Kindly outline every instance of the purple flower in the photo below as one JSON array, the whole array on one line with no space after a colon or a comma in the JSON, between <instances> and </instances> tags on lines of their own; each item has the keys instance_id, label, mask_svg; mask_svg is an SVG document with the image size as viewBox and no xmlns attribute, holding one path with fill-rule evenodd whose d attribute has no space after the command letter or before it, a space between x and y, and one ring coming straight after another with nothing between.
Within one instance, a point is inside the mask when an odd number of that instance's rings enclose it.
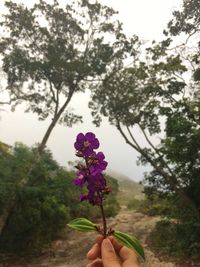
<instances>
[{"instance_id":1,"label":"purple flower","mask_svg":"<svg viewBox=\"0 0 200 267\"><path fill-rule=\"evenodd\" d=\"M85 134L81 133L77 135L76 142L74 144L75 149L81 152L82 152L83 156L87 157L91 155L93 152L93 150L98 148L99 146L99 142L98 140L93 133L89 132L84 135Z\"/></svg>"},{"instance_id":2,"label":"purple flower","mask_svg":"<svg viewBox=\"0 0 200 267\"><path fill-rule=\"evenodd\" d=\"M81 187L83 186L86 181L86 171L83 170L79 170L77 173L77 175L73 182L74 182L75 185Z\"/></svg>"},{"instance_id":3,"label":"purple flower","mask_svg":"<svg viewBox=\"0 0 200 267\"><path fill-rule=\"evenodd\" d=\"M82 194L80 197L80 200L81 202L85 200L88 200L88 193L84 193L86 194Z\"/></svg>"},{"instance_id":4,"label":"purple flower","mask_svg":"<svg viewBox=\"0 0 200 267\"><path fill-rule=\"evenodd\" d=\"M90 192L95 192L95 191L99 192L103 190L104 190L104 189L106 185L106 181L103 175L102 174L98 174L94 176L92 175L88 176L87 183L88 181L88 187L87 187Z\"/></svg>"},{"instance_id":5,"label":"purple flower","mask_svg":"<svg viewBox=\"0 0 200 267\"><path fill-rule=\"evenodd\" d=\"M86 184L88 191L80 196L80 201L88 200L92 205L102 205L105 195L110 194L111 190L106 184L106 179L102 173L106 168L108 163L105 160L105 155L101 152L97 153L93 150L99 148L99 142L93 133L89 132L84 135L83 133L79 133L74 144L76 150L76 155L79 157L84 158L86 164L79 163L76 167L78 170L77 175L74 181L74 185L81 187Z\"/></svg>"},{"instance_id":6,"label":"purple flower","mask_svg":"<svg viewBox=\"0 0 200 267\"><path fill-rule=\"evenodd\" d=\"M94 153L96 154L92 157L91 163L89 167L89 170L91 175L95 175L101 173L105 170L108 164L104 159L105 159L105 157L103 153L101 152L96 153L98 154Z\"/></svg>"},{"instance_id":7,"label":"purple flower","mask_svg":"<svg viewBox=\"0 0 200 267\"><path fill-rule=\"evenodd\" d=\"M91 192L88 194L88 199L91 204L94 205L98 205L98 206L102 205L103 199L103 197L95 193Z\"/></svg>"}]
</instances>

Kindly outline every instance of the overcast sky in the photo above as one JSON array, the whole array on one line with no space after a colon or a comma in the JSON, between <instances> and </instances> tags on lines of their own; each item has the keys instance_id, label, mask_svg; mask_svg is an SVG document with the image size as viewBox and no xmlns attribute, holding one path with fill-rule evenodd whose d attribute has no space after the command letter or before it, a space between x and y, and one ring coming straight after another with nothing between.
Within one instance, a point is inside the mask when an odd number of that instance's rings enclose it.
<instances>
[{"instance_id":1,"label":"overcast sky","mask_svg":"<svg viewBox=\"0 0 200 267\"><path fill-rule=\"evenodd\" d=\"M83 115L84 123L68 128L61 126L56 126L49 140L47 145L52 151L56 160L64 166L67 166L67 162L75 160L73 144L77 133L91 131L95 133L99 139L101 144L100 148L104 153L109 164L108 169L121 173L137 181L141 180L143 176L143 172L149 169L136 165L137 157L136 152L126 144L116 129L108 124L106 119L100 128L96 128L91 122L90 112L87 107L89 95L87 94L78 94L69 105L75 109L77 114ZM130 35L135 34L144 40L151 40L156 39L158 40L162 38L162 32L170 18L172 11L181 6L182 0L101 0L100 2L108 5L119 11L119 20L123 22L125 32ZM12 145L16 142L22 142L28 145L32 145L41 140L47 128L49 121L42 122L37 120L37 116L29 113L24 113L23 107L18 107L16 111L12 112L8 109L0 113L0 140L4 142ZM0 0L0 9L3 10L3 5L4 1ZM18 0L14 2L30 3L29 0L22 1ZM140 138L140 133L137 133L137 137Z\"/></svg>"}]
</instances>

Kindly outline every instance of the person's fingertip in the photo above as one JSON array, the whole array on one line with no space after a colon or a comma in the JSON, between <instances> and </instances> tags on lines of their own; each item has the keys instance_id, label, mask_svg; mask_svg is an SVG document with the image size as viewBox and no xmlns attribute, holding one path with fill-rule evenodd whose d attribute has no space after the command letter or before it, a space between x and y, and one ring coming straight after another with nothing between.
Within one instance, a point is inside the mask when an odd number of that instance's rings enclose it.
<instances>
[{"instance_id":1,"label":"person's fingertip","mask_svg":"<svg viewBox=\"0 0 200 267\"><path fill-rule=\"evenodd\" d=\"M116 253L112 243L109 238L107 238L103 240L101 248L102 255L102 259L103 265L105 267L112 267L110 266L120 267L120 260Z\"/></svg>"},{"instance_id":2,"label":"person's fingertip","mask_svg":"<svg viewBox=\"0 0 200 267\"><path fill-rule=\"evenodd\" d=\"M131 260L136 263L137 261L138 263L138 257L136 253L132 250L126 247L124 247L120 250L119 254L122 260L124 261Z\"/></svg>"},{"instance_id":3,"label":"person's fingertip","mask_svg":"<svg viewBox=\"0 0 200 267\"><path fill-rule=\"evenodd\" d=\"M98 244L97 244L93 245L93 246L89 251L86 256L88 258L86 259L92 260L98 257L99 252L99 248Z\"/></svg>"},{"instance_id":4,"label":"person's fingertip","mask_svg":"<svg viewBox=\"0 0 200 267\"><path fill-rule=\"evenodd\" d=\"M114 237L113 236L109 236L108 238L113 244Z\"/></svg>"},{"instance_id":5,"label":"person's fingertip","mask_svg":"<svg viewBox=\"0 0 200 267\"><path fill-rule=\"evenodd\" d=\"M101 235L97 235L96 238L96 243L100 245L101 245L101 244L103 240L103 236Z\"/></svg>"},{"instance_id":6,"label":"person's fingertip","mask_svg":"<svg viewBox=\"0 0 200 267\"><path fill-rule=\"evenodd\" d=\"M114 248L112 244L112 243L109 238L107 238L103 240L102 244L102 248L105 248L106 250L113 251L114 253Z\"/></svg>"}]
</instances>

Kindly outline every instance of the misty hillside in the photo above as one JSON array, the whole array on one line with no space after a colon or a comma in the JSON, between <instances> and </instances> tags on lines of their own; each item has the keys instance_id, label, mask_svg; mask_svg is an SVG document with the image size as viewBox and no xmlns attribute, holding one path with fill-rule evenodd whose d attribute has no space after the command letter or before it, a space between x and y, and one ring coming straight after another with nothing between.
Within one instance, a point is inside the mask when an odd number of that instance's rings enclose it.
<instances>
[{"instance_id":1,"label":"misty hillside","mask_svg":"<svg viewBox=\"0 0 200 267\"><path fill-rule=\"evenodd\" d=\"M143 189L143 186L139 184L139 183L132 180L128 177L124 175L113 171L109 171L108 174L117 180L119 185L119 190L118 199L121 205L126 205L134 198L138 199L142 199L144 198L144 194L142 193Z\"/></svg>"}]
</instances>

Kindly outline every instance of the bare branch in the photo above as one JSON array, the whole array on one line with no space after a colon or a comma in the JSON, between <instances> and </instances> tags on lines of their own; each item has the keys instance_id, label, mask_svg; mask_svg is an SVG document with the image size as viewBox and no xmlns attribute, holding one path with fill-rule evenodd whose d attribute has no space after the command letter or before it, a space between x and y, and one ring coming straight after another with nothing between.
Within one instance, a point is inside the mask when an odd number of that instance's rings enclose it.
<instances>
[{"instance_id":1,"label":"bare branch","mask_svg":"<svg viewBox=\"0 0 200 267\"><path fill-rule=\"evenodd\" d=\"M150 140L148 136L147 135L147 134L141 125L138 122L138 127L139 125L140 129L142 132L145 138L145 139L151 147L159 157L159 159L162 165L164 165L172 176L174 179L175 177L175 176L173 172L165 160L164 161L163 154L160 153L159 149L156 148Z\"/></svg>"},{"instance_id":2,"label":"bare branch","mask_svg":"<svg viewBox=\"0 0 200 267\"><path fill-rule=\"evenodd\" d=\"M131 138L135 144L140 150L141 148L132 134L128 126L126 126L126 128Z\"/></svg>"},{"instance_id":3,"label":"bare branch","mask_svg":"<svg viewBox=\"0 0 200 267\"><path fill-rule=\"evenodd\" d=\"M0 102L0 105L7 105L11 104L12 100L5 102Z\"/></svg>"}]
</instances>

